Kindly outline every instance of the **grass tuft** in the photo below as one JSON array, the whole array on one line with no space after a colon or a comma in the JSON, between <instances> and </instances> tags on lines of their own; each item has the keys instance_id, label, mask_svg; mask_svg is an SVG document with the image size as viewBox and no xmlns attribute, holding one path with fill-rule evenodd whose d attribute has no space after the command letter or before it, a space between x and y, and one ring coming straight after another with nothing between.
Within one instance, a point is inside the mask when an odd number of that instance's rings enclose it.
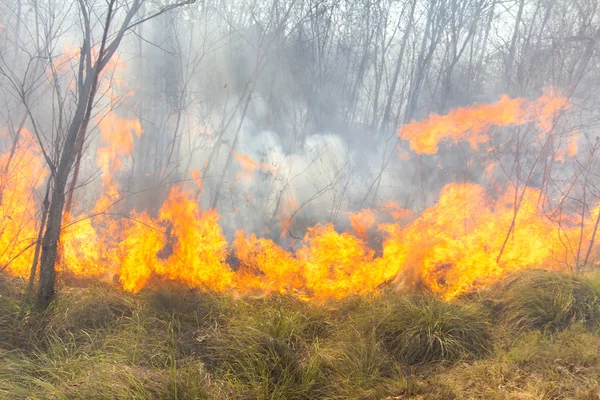
<instances>
[{"instance_id":1,"label":"grass tuft","mask_svg":"<svg viewBox=\"0 0 600 400\"><path fill-rule=\"evenodd\" d=\"M229 381L235 386L240 398L297 399L305 399L318 393L320 384L320 362L316 354L319 341L313 342L314 336L310 333L313 329L311 320L295 310L281 308L265 309L264 312L239 315L225 327L212 335L207 341L207 364L220 372L220 377Z\"/></svg>"},{"instance_id":2,"label":"grass tuft","mask_svg":"<svg viewBox=\"0 0 600 400\"><path fill-rule=\"evenodd\" d=\"M600 322L600 279L542 270L534 270L517 274L500 283L497 287L490 290L498 305L501 317L508 326L515 331L532 330L540 330L545 333L554 333L565 329L580 322L589 327L596 327Z\"/></svg>"},{"instance_id":3,"label":"grass tuft","mask_svg":"<svg viewBox=\"0 0 600 400\"><path fill-rule=\"evenodd\" d=\"M106 286L99 286L80 289L66 288L52 305L52 309L48 314L48 327L60 334L64 334L107 328L116 324L123 318L131 315L135 306L130 295L117 293L113 288Z\"/></svg>"},{"instance_id":4,"label":"grass tuft","mask_svg":"<svg viewBox=\"0 0 600 400\"><path fill-rule=\"evenodd\" d=\"M456 361L462 358L484 355L490 352L490 335L487 317L481 308L471 304L461 305L443 301L433 296L427 295L414 295L404 298L400 298L396 303L392 304L388 314L377 327L377 334L384 346L397 360L410 365L438 361Z\"/></svg>"}]
</instances>

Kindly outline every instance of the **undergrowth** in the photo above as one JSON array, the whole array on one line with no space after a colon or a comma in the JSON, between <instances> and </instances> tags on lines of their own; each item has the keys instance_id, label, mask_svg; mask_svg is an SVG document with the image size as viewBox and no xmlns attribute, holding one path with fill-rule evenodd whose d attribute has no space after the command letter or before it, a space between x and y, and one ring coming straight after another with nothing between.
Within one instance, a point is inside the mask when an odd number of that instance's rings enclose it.
<instances>
[{"instance_id":1,"label":"undergrowth","mask_svg":"<svg viewBox=\"0 0 600 400\"><path fill-rule=\"evenodd\" d=\"M0 277L0 399L460 399L599 399L600 353L600 279L596 276L578 276L542 271L527 271L510 277L487 289L449 302L430 294L402 295L390 292L371 297L351 298L343 301L317 304L283 296L249 299L200 292L171 283L136 294L121 293L113 287L99 284L82 287L63 287L52 306L42 314L30 308L24 295L25 281Z\"/></svg>"}]
</instances>

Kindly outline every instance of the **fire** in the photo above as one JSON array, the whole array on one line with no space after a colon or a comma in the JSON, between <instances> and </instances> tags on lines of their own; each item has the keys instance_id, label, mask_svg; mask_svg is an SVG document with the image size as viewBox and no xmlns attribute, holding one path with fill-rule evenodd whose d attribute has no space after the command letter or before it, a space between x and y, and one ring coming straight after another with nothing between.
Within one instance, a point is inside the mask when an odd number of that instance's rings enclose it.
<instances>
[{"instance_id":1,"label":"fire","mask_svg":"<svg viewBox=\"0 0 600 400\"><path fill-rule=\"evenodd\" d=\"M62 246L61 253L62 258L58 270L66 271L78 277L91 276L101 276L106 270L106 260L101 257L100 249L105 246L98 246L101 241L96 229L88 217L67 225L69 226L64 227L61 239Z\"/></svg>"},{"instance_id":2,"label":"fire","mask_svg":"<svg viewBox=\"0 0 600 400\"><path fill-rule=\"evenodd\" d=\"M100 120L99 127L103 144L97 151L97 164L102 170L102 184L107 185L113 181L115 172L122 168L122 157L130 155L134 147L134 135L140 137L143 132L140 121L136 119L129 119L121 118L112 113L110 113Z\"/></svg>"},{"instance_id":3,"label":"fire","mask_svg":"<svg viewBox=\"0 0 600 400\"><path fill-rule=\"evenodd\" d=\"M578 154L579 146L578 147L579 135L575 134L568 137L565 142L564 146L558 149L556 153L556 160L562 163L569 159L574 157Z\"/></svg>"},{"instance_id":4,"label":"fire","mask_svg":"<svg viewBox=\"0 0 600 400\"><path fill-rule=\"evenodd\" d=\"M165 278L179 280L194 287L202 287L217 291L223 291L231 285L233 278L233 274L230 268L225 262L227 255L227 242L218 223L219 215L215 210L202 211L199 207L191 193L182 191L179 187L174 187L160 211L160 220L170 224L175 244L166 249L170 254L165 262L158 263L156 272Z\"/></svg>"},{"instance_id":5,"label":"fire","mask_svg":"<svg viewBox=\"0 0 600 400\"><path fill-rule=\"evenodd\" d=\"M259 169L265 172L276 173L276 169L268 165L254 160L246 154L241 153L231 150L235 158L242 168L238 176L237 180L249 180L253 175L257 169Z\"/></svg>"},{"instance_id":6,"label":"fire","mask_svg":"<svg viewBox=\"0 0 600 400\"><path fill-rule=\"evenodd\" d=\"M166 242L162 227L150 218L147 214L143 213L139 214L133 213L132 218L123 231L124 240L119 243L118 248L121 257L118 271L120 274L120 283L126 291L136 292L147 285L155 272L159 269L158 265L160 261L157 257Z\"/></svg>"},{"instance_id":7,"label":"fire","mask_svg":"<svg viewBox=\"0 0 600 400\"><path fill-rule=\"evenodd\" d=\"M293 216L294 212L298 209L298 205L296 199L293 194L289 193L282 194L282 202L279 208L279 217L281 229L280 236L281 238L285 237L293 226Z\"/></svg>"},{"instance_id":8,"label":"fire","mask_svg":"<svg viewBox=\"0 0 600 400\"><path fill-rule=\"evenodd\" d=\"M381 202L380 206L383 211L387 213L395 220L407 220L413 217L413 212L410 210L403 207L399 204L395 202L391 201Z\"/></svg>"},{"instance_id":9,"label":"fire","mask_svg":"<svg viewBox=\"0 0 600 400\"><path fill-rule=\"evenodd\" d=\"M361 294L372 292L374 288L371 277L377 274L371 267L376 267L373 250L367 248L364 242L348 233L339 233L334 230L333 225L330 223L325 225L319 225L309 229L304 239L305 244L298 253L299 258L303 260L305 264L304 272L306 279L306 285L308 290L314 293L316 298L342 298L354 293Z\"/></svg>"},{"instance_id":10,"label":"fire","mask_svg":"<svg viewBox=\"0 0 600 400\"><path fill-rule=\"evenodd\" d=\"M237 287L247 293L257 292L262 293L268 293L293 294L294 290L302 287L304 283L301 272L302 265L294 256L270 240L262 238L258 238L253 234L247 237L243 231L238 231L233 245L241 264L241 268L236 275Z\"/></svg>"},{"instance_id":11,"label":"fire","mask_svg":"<svg viewBox=\"0 0 600 400\"><path fill-rule=\"evenodd\" d=\"M447 142L456 143L466 140L475 151L480 145L489 141L488 131L493 126L504 127L514 125L522 125L526 123L536 122L544 132L548 132L552 129L554 118L557 112L568 107L568 100L564 97L554 95L550 90L536 101L529 101L519 98L510 98L504 94L497 103L458 108L443 116L434 113L427 119L421 122L413 122L402 127L398 132L399 137L409 141L411 149L417 153L434 154L438 151L440 142Z\"/></svg>"},{"instance_id":12,"label":"fire","mask_svg":"<svg viewBox=\"0 0 600 400\"><path fill-rule=\"evenodd\" d=\"M37 238L39 226L38 217L36 213L36 194L47 174L40 152L36 147L32 134L26 129L22 129L20 133L20 139L12 156L9 152L0 155L0 270L5 269L10 273L17 275L27 276L31 267L35 242Z\"/></svg>"},{"instance_id":13,"label":"fire","mask_svg":"<svg viewBox=\"0 0 600 400\"><path fill-rule=\"evenodd\" d=\"M503 251L502 257L497 261L513 217L514 192L508 190L498 199L491 198L481 186L473 184L449 184L443 188L436 205L427 209L412 223L401 229L400 235L409 260L419 264L420 277L427 286L447 297L453 297L475 287L494 282L507 272L530 267L556 268L562 266L554 261L564 249L557 233L557 228L542 213L536 204L540 193L533 189L527 189L521 209L516 218L515 229Z\"/></svg>"},{"instance_id":14,"label":"fire","mask_svg":"<svg viewBox=\"0 0 600 400\"><path fill-rule=\"evenodd\" d=\"M276 242L239 230L229 244L220 225L218 211L201 209L197 201L202 185L200 170L191 171L190 185L174 184L156 216L140 210L126 215L105 212L121 196L116 176L132 152L135 141L143 132L140 122L119 117L110 112L99 124L101 145L97 149L97 163L102 171L102 194L89 214L73 215L63 227L61 272L81 277L116 277L124 290L136 292L159 280L175 280L199 289L243 295L266 295L275 293L322 301L372 293L389 284L401 286L423 285L449 299L500 279L508 272L530 267L539 268L567 269L581 262L581 253L573 243L588 245L600 207L594 204L588 216L561 214L557 225L556 206L537 188L512 185L501 187L464 182L447 184L442 189L436 203L418 214L392 201L381 202L377 208L360 210L347 215L353 232L338 232L333 223L321 223L307 229L305 235L294 244L294 250L280 246ZM504 97L497 103L457 109L444 116L432 115L427 121L409 123L398 132L417 153L431 154L437 151L440 142L467 141L475 150L487 141L490 127L534 123L546 138L552 136L557 114L569 106L564 98L547 93L536 101ZM39 225L35 194L46 174L43 159L29 133L25 132L7 170L10 153L0 156L1 178L0 261L12 275L28 276ZM291 190L279 193L277 214L284 234L288 232L297 204ZM259 170L276 173L273 167L255 161L246 155L233 152L245 174L250 175ZM578 135L573 135L559 145L555 159L564 162L577 155ZM497 163L486 162L483 175L491 175Z\"/></svg>"},{"instance_id":15,"label":"fire","mask_svg":"<svg viewBox=\"0 0 600 400\"><path fill-rule=\"evenodd\" d=\"M305 298L324 300L330 298L343 298L353 294L368 294L376 290L378 286L394 277L398 271L395 263L387 263L382 259L374 256L374 251L368 247L364 241L348 233L339 233L335 231L333 225L330 223L309 228L303 240L301 249L294 255L286 251L270 240L258 238L254 235L247 236L241 231L237 233L234 248L242 266L236 274L237 281L236 290L244 295L254 292L292 294Z\"/></svg>"},{"instance_id":16,"label":"fire","mask_svg":"<svg viewBox=\"0 0 600 400\"><path fill-rule=\"evenodd\" d=\"M92 218L83 214L75 216L67 215L64 220L65 224L61 239L61 259L58 268L75 276L103 276L116 272L122 261L119 256L120 251L108 240L131 242L122 232L132 224L128 219L118 220L107 218L93 222ZM124 159L131 154L134 147L134 135L139 137L143 132L140 122L136 119L125 119L109 113L99 121L100 139L102 144L97 151L97 164L102 172L102 182L103 194L96 202L92 211L93 214L102 214L111 208L120 197L119 186L115 181L115 175L123 166ZM132 253L138 249L131 249Z\"/></svg>"},{"instance_id":17,"label":"fire","mask_svg":"<svg viewBox=\"0 0 600 400\"><path fill-rule=\"evenodd\" d=\"M366 239L368 229L374 224L376 219L375 215L372 210L366 209L354 213L350 213L349 216L350 223L355 233L361 238Z\"/></svg>"}]
</instances>

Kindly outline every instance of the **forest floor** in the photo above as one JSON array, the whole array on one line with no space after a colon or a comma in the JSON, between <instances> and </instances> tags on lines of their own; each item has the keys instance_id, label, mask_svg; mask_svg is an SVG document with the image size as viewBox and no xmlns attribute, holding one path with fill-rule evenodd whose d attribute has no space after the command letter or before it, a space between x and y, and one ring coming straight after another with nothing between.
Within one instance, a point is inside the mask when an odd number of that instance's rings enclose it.
<instances>
[{"instance_id":1,"label":"forest floor","mask_svg":"<svg viewBox=\"0 0 600 400\"><path fill-rule=\"evenodd\" d=\"M259 300L198 292L169 282L137 294L122 293L115 287L98 283L62 283L56 301L45 313L34 313L23 295L25 284L22 279L0 277L0 398L19 399L600 399L600 277L531 271L507 277L503 282L447 303L429 294L402 295L390 292L370 298L354 298L322 304L307 303L291 297L273 296Z\"/></svg>"}]
</instances>

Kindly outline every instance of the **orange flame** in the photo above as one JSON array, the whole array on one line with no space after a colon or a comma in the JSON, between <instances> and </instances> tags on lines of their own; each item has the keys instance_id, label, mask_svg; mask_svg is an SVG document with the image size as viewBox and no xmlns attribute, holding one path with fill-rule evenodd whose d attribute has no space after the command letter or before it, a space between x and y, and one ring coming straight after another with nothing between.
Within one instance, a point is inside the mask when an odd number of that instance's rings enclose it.
<instances>
[{"instance_id":1,"label":"orange flame","mask_svg":"<svg viewBox=\"0 0 600 400\"><path fill-rule=\"evenodd\" d=\"M544 210L552 206L537 188L520 188L518 194L513 187L492 191L474 183L450 183L443 188L435 205L416 215L392 201L381 202L378 210L365 209L348 215L354 233L336 231L332 223L318 224L308 229L293 251L277 245L274 241L238 231L230 245L223 234L217 210L202 210L193 191L181 185L172 187L157 216L138 211L122 217L101 214L95 218L75 217L62 229L63 259L59 270L78 276L117 276L124 290L136 292L158 280L175 280L199 289L248 295L284 294L306 299L339 299L355 294L373 293L389 282L422 284L445 297L450 298L496 281L508 272L528 267L566 269L581 261L573 243L589 240L600 205L583 218L562 214L560 227ZM440 141L468 141L475 149L486 140L488 127L535 123L549 135L555 120L553 114L568 106L563 98L546 95L534 102L504 97L495 104L458 109L445 116L434 115L428 121L411 123L400 130L400 134L411 142L413 150L425 153L435 152ZM0 211L0 260L10 274L26 276L30 267L34 241L39 223L34 212L34 192L47 172L43 169L43 159L32 143L31 135L25 131L23 141L15 154L9 173L2 175ZM110 114L100 124L102 145L98 150L98 164L102 170L102 183L105 193L96 204L97 211L102 201L118 199L120 189L113 178L133 148L134 136L143 134L139 121L120 118ZM287 231L292 213L297 207L293 196L288 192L281 194L280 225ZM235 157L249 175L260 169L273 172L272 168L235 152ZM577 140L574 134L557 157L574 157L577 153ZM371 248L367 242L367 232L381 236L381 248ZM191 171L193 181L200 191L202 184L199 171ZM0 155L0 166L6 165L9 155ZM489 175L496 164L488 163L484 168ZM515 199L523 197L519 209L515 211Z\"/></svg>"},{"instance_id":2,"label":"orange flame","mask_svg":"<svg viewBox=\"0 0 600 400\"><path fill-rule=\"evenodd\" d=\"M413 217L413 212L410 210L403 207L399 204L395 202L391 201L387 201L380 204L382 211L388 213L395 220L407 220Z\"/></svg>"},{"instance_id":3,"label":"orange flame","mask_svg":"<svg viewBox=\"0 0 600 400\"><path fill-rule=\"evenodd\" d=\"M134 135L140 137L143 131L141 124L137 119L129 119L121 118L111 113L103 118L99 124L101 139L105 144L98 149L97 156L97 164L102 170L102 180L104 185L108 185L113 180L115 172L121 169L122 165L122 157L132 153L134 146Z\"/></svg>"},{"instance_id":4,"label":"orange flame","mask_svg":"<svg viewBox=\"0 0 600 400\"><path fill-rule=\"evenodd\" d=\"M293 226L293 216L294 212L298 209L298 205L296 199L293 194L289 193L289 192L282 196L282 203L279 209L279 218L281 229L280 236L281 238L285 237Z\"/></svg>"},{"instance_id":5,"label":"orange flame","mask_svg":"<svg viewBox=\"0 0 600 400\"><path fill-rule=\"evenodd\" d=\"M575 157L578 153L579 148L578 146L579 134L575 134L568 137L564 146L558 149L556 156L556 160L564 163L568 159Z\"/></svg>"},{"instance_id":6,"label":"orange flame","mask_svg":"<svg viewBox=\"0 0 600 400\"><path fill-rule=\"evenodd\" d=\"M37 239L39 224L35 209L36 198L35 191L41 184L47 173L40 153L36 146L32 134L25 128L20 132L21 138L12 159L9 152L0 155L0 168L2 172L0 176L0 269L6 268L8 272L17 275L28 276L34 249L33 245Z\"/></svg>"},{"instance_id":7,"label":"orange flame","mask_svg":"<svg viewBox=\"0 0 600 400\"><path fill-rule=\"evenodd\" d=\"M374 224L376 219L375 215L372 210L366 209L353 213L349 213L349 217L350 223L355 233L361 238L366 239L368 229Z\"/></svg>"},{"instance_id":8,"label":"orange flame","mask_svg":"<svg viewBox=\"0 0 600 400\"><path fill-rule=\"evenodd\" d=\"M276 173L276 169L268 165L254 160L249 156L245 154L236 152L233 150L231 150L235 158L238 162L242 168L242 170L238 175L238 180L250 180L253 175L257 169L267 172Z\"/></svg>"},{"instance_id":9,"label":"orange flame","mask_svg":"<svg viewBox=\"0 0 600 400\"><path fill-rule=\"evenodd\" d=\"M458 108L443 116L433 114L427 119L421 122L413 122L402 127L398 132L401 139L409 141L411 149L417 153L434 154L439 150L439 143L443 141L455 143L466 140L474 150L489 140L487 133L492 126L506 127L512 125L520 125L536 121L545 133L552 129L555 114L559 111L568 107L568 100L564 97L556 96L550 91L543 95L536 101L529 101L519 98L510 98L504 94L497 103Z\"/></svg>"},{"instance_id":10,"label":"orange flame","mask_svg":"<svg viewBox=\"0 0 600 400\"><path fill-rule=\"evenodd\" d=\"M508 190L497 200L489 197L481 186L473 184L450 184L444 187L435 206L427 209L412 223L401 229L398 234L402 239L400 255L406 264L417 263L421 279L432 289L450 298L474 288L497 280L508 271L513 271L529 267L561 267L573 260L562 259L560 263L555 262L565 250L555 225L542 214L537 205L539 191L527 188L520 211L517 215L514 232L505 246L499 263L497 259L514 216L514 191Z\"/></svg>"}]
</instances>

